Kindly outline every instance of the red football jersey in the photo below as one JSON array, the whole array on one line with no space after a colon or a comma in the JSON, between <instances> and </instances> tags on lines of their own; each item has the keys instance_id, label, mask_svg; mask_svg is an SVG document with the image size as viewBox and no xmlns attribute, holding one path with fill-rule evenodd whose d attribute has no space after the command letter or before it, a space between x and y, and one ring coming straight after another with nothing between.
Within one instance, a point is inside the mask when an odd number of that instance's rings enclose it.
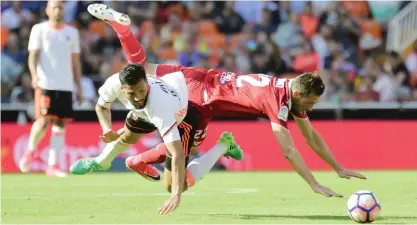
<instances>
[{"instance_id":1,"label":"red football jersey","mask_svg":"<svg viewBox=\"0 0 417 225\"><path fill-rule=\"evenodd\" d=\"M213 116L231 116L254 115L260 116L264 115L268 116L271 122L287 128L287 120L290 112L295 116L302 118L307 118L306 113L291 112L291 98L290 87L292 80L268 76L263 74L237 75L233 73L227 72L212 74L208 71L210 78L206 84L207 98L206 103L210 105L212 109Z\"/></svg>"},{"instance_id":2,"label":"red football jersey","mask_svg":"<svg viewBox=\"0 0 417 225\"><path fill-rule=\"evenodd\" d=\"M306 113L302 113L291 111L291 97L290 90L291 80L268 76L263 74L240 75L230 72L223 72L215 69L207 70L190 67L163 65L159 65L156 72L157 76L162 76L168 73L179 71L183 72L186 79L189 95L189 100L201 105L205 104L210 106L212 110L211 112L212 116L240 116L251 115L260 116L265 115L269 118L271 122L287 127L288 114L291 112L294 116L301 118L307 118Z\"/></svg>"},{"instance_id":3,"label":"red football jersey","mask_svg":"<svg viewBox=\"0 0 417 225\"><path fill-rule=\"evenodd\" d=\"M184 67L180 65L175 65L159 64L156 69L155 73L157 77L161 77L167 74L180 71L183 73L187 84L189 96L189 100L199 105L204 105L203 92L207 76L206 75L207 71L203 69L199 68L189 67Z\"/></svg>"}]
</instances>

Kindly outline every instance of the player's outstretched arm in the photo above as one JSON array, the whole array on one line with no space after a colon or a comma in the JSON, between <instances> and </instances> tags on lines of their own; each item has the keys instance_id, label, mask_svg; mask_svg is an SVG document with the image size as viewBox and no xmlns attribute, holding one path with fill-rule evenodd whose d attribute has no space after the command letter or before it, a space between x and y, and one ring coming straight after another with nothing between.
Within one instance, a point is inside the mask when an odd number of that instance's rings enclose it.
<instances>
[{"instance_id":1,"label":"player's outstretched arm","mask_svg":"<svg viewBox=\"0 0 417 225\"><path fill-rule=\"evenodd\" d=\"M97 103L95 109L100 125L102 129L102 134L100 137L105 143L109 143L118 139L119 135L118 133L112 130L111 119L111 112L110 108L104 106L99 103Z\"/></svg>"},{"instance_id":2,"label":"player's outstretched arm","mask_svg":"<svg viewBox=\"0 0 417 225\"><path fill-rule=\"evenodd\" d=\"M284 155L296 171L311 187L315 192L323 195L327 197L335 196L338 197L342 197L342 195L336 193L331 190L330 189L319 184L314 177L302 158L299 152L296 148L293 141L292 137L288 129L276 124L272 124L272 129L275 136L280 145L282 151L283 151Z\"/></svg>"},{"instance_id":3,"label":"player's outstretched arm","mask_svg":"<svg viewBox=\"0 0 417 225\"><path fill-rule=\"evenodd\" d=\"M308 118L298 118L294 116L294 118L298 126L306 140L308 144L316 153L318 155L336 171L340 177L349 179L352 177L356 177L362 179L366 179L366 177L358 173L352 171L346 170L339 164L322 137L312 126Z\"/></svg>"},{"instance_id":4,"label":"player's outstretched arm","mask_svg":"<svg viewBox=\"0 0 417 225\"><path fill-rule=\"evenodd\" d=\"M171 171L172 177L171 192L171 196L162 206L158 211L161 215L167 214L175 210L179 206L182 192L184 188L185 176L185 156L182 143L180 140L177 140L172 142L166 143L167 150L171 153L172 157L172 166ZM178 132L176 127L177 132Z\"/></svg>"}]
</instances>

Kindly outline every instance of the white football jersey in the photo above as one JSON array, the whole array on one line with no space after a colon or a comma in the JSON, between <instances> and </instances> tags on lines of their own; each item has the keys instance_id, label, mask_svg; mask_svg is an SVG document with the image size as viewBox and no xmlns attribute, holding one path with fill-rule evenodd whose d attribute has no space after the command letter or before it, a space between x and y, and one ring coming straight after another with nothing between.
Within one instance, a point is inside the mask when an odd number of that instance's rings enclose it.
<instances>
[{"instance_id":1,"label":"white football jersey","mask_svg":"<svg viewBox=\"0 0 417 225\"><path fill-rule=\"evenodd\" d=\"M142 109L136 109L130 102L126 95L122 92L119 78L119 74L115 74L108 78L104 84L100 87L99 92L100 97L98 102L101 106L109 108L111 104L117 99L132 113L144 120L154 125L159 131L166 144L180 139L180 135L176 126L182 122L186 115L188 107L188 93L186 83L182 72L175 72L166 75L160 79L148 76L147 79L150 89L145 107Z\"/></svg>"},{"instance_id":2,"label":"white football jersey","mask_svg":"<svg viewBox=\"0 0 417 225\"><path fill-rule=\"evenodd\" d=\"M40 50L40 56L39 63L37 66L37 75L39 79L38 85L43 89L52 90L69 91L73 91L74 87L74 82L72 58L72 54L80 54L80 47L79 34L77 29L68 25L64 25L60 28L54 28L50 26L49 22L43 22L33 26L30 35L28 47L28 51L35 50Z\"/></svg>"}]
</instances>

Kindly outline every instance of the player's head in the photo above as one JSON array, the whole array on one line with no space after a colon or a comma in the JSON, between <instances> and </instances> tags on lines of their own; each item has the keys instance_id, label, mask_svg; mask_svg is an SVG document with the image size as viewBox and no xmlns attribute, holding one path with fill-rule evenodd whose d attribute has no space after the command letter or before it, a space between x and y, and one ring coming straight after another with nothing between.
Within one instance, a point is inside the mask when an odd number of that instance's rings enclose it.
<instances>
[{"instance_id":1,"label":"player's head","mask_svg":"<svg viewBox=\"0 0 417 225\"><path fill-rule=\"evenodd\" d=\"M325 86L321 78L317 72L312 73L304 73L296 77L293 81L291 88L292 94L291 98L292 102L292 108L297 111L301 112L306 111L311 111L314 105L318 102L320 97L324 93Z\"/></svg>"},{"instance_id":2,"label":"player's head","mask_svg":"<svg viewBox=\"0 0 417 225\"><path fill-rule=\"evenodd\" d=\"M119 77L122 87L122 91L129 99L135 108L140 109L144 108L146 104L149 88L147 81L146 74L144 68L141 64L137 63L129 63L121 69L119 73Z\"/></svg>"},{"instance_id":3,"label":"player's head","mask_svg":"<svg viewBox=\"0 0 417 225\"><path fill-rule=\"evenodd\" d=\"M59 24L63 22L64 16L64 5L63 1L57 0L49 0L47 4L46 10L45 10L48 17L50 21L54 21L54 22Z\"/></svg>"}]
</instances>

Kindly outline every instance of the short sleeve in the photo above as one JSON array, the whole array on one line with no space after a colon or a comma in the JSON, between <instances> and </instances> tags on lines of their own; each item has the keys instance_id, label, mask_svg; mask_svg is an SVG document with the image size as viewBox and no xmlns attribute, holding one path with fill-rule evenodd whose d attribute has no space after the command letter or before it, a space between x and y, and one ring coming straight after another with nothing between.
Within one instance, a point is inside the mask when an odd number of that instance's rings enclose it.
<instances>
[{"instance_id":1,"label":"short sleeve","mask_svg":"<svg viewBox=\"0 0 417 225\"><path fill-rule=\"evenodd\" d=\"M262 111L267 115L270 120L271 123L277 124L287 128L287 123L289 111L289 108L287 104L280 105L278 101L273 97L269 95L268 95L263 99L265 100L263 104L262 105Z\"/></svg>"},{"instance_id":2,"label":"short sleeve","mask_svg":"<svg viewBox=\"0 0 417 225\"><path fill-rule=\"evenodd\" d=\"M287 128L287 122L288 118L289 110L287 105L278 106L277 104L272 104L276 106L270 106L272 107L268 110L266 110L265 114L267 115L270 120L271 123L277 124L282 126L283 127Z\"/></svg>"},{"instance_id":3,"label":"short sleeve","mask_svg":"<svg viewBox=\"0 0 417 225\"><path fill-rule=\"evenodd\" d=\"M79 54L81 52L80 47L79 33L77 29L74 28L74 38L72 46L72 53L77 54Z\"/></svg>"},{"instance_id":4,"label":"short sleeve","mask_svg":"<svg viewBox=\"0 0 417 225\"><path fill-rule=\"evenodd\" d=\"M33 50L37 50L41 49L42 45L41 28L39 25L39 24L32 26L32 28L30 34L28 48L29 51Z\"/></svg>"},{"instance_id":5,"label":"short sleeve","mask_svg":"<svg viewBox=\"0 0 417 225\"><path fill-rule=\"evenodd\" d=\"M117 96L116 89L115 91L114 79L117 78L116 75L112 75L112 76L108 78L104 84L99 88L98 92L100 96L98 102L98 104L104 107L110 107L111 104L116 100Z\"/></svg>"},{"instance_id":6,"label":"short sleeve","mask_svg":"<svg viewBox=\"0 0 417 225\"><path fill-rule=\"evenodd\" d=\"M183 66L179 65L172 65L164 64L160 64L158 65L157 65L155 73L158 78L171 73L181 71L183 68Z\"/></svg>"}]
</instances>

